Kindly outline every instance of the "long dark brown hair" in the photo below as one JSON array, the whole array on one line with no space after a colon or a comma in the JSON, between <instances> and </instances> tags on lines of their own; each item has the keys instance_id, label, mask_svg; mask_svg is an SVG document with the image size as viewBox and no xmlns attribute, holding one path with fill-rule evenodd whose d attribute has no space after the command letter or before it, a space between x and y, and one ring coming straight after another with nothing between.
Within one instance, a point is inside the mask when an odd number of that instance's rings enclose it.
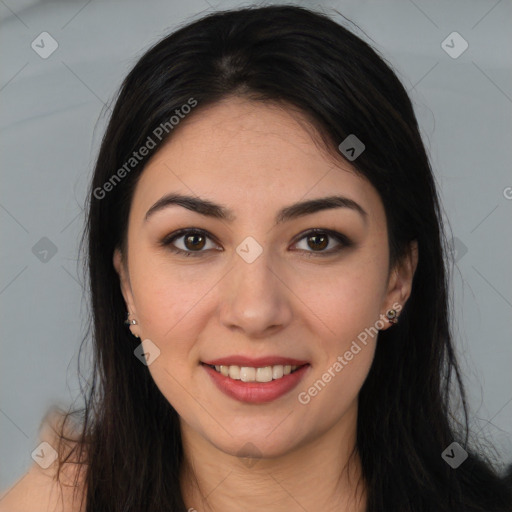
<instances>
[{"instance_id":1,"label":"long dark brown hair","mask_svg":"<svg viewBox=\"0 0 512 512\"><path fill-rule=\"evenodd\" d=\"M449 327L450 305L448 286L452 263L435 182L410 99L389 64L371 46L326 15L295 6L269 6L217 12L189 23L160 41L141 57L121 85L100 149L90 189L86 230L82 241L88 250L86 267L91 300L92 373L83 390L84 407L68 411L64 419L78 418L77 443L71 452L62 450L60 464L74 459L79 464L88 488L84 496L87 512L186 511L179 484L183 453L177 413L157 388L149 372L132 353L139 343L123 325L126 309L112 257L115 247L125 247L129 209L134 189L149 157L174 133L169 129L159 141L153 132L192 99L198 102L190 116L201 115L201 109L235 94L257 101L276 101L302 112L309 119L330 153L339 155L338 146L349 134L356 134L367 148L351 165L376 188L384 204L388 227L391 264L398 262L410 241L418 240L419 258L411 295L396 326L380 333L373 364L359 395L357 446L368 491L367 512L415 512L512 511L512 492L497 470L497 462L470 441L465 394ZM440 455L455 440L468 452L468 458L455 470ZM152 137L157 146L134 166L125 167L131 156ZM456 391L462 407L456 412L451 397ZM61 437L66 440L63 422Z\"/></svg>"}]
</instances>

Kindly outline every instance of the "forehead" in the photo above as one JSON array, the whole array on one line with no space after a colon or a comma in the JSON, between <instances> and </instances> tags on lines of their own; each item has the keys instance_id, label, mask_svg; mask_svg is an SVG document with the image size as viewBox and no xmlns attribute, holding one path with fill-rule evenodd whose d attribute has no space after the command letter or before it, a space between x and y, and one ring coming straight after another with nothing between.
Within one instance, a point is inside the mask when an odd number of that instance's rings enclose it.
<instances>
[{"instance_id":1,"label":"forehead","mask_svg":"<svg viewBox=\"0 0 512 512\"><path fill-rule=\"evenodd\" d=\"M298 113L277 105L236 98L231 98L201 110L184 119L170 138L148 162L137 185L133 209L146 209L167 192L178 192L209 198L226 205L237 212L260 216L269 208L275 210L284 204L340 193L359 203L371 214L378 216L384 214L379 195L369 181L355 173L353 167L341 158L335 160L318 143L319 137L306 119Z\"/></svg>"}]
</instances>

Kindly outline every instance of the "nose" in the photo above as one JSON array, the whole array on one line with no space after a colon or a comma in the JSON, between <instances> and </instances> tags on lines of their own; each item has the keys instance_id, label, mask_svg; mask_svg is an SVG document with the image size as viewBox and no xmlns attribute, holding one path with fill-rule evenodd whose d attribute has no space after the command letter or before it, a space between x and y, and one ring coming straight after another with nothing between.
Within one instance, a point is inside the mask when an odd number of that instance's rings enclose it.
<instances>
[{"instance_id":1,"label":"nose","mask_svg":"<svg viewBox=\"0 0 512 512\"><path fill-rule=\"evenodd\" d=\"M234 259L233 268L227 277L221 284L220 320L223 325L231 330L240 330L246 337L255 339L267 337L286 327L290 323L292 316L291 298L293 294L286 284L286 277L282 268L270 258L268 252L264 249L262 254L252 263L248 263L237 255Z\"/></svg>"}]
</instances>

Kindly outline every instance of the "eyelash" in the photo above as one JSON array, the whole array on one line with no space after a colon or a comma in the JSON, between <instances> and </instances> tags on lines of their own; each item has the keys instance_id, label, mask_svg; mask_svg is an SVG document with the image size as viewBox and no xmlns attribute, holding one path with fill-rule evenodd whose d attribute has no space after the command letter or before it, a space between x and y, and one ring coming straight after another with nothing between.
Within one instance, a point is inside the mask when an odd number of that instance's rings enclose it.
<instances>
[{"instance_id":1,"label":"eyelash","mask_svg":"<svg viewBox=\"0 0 512 512\"><path fill-rule=\"evenodd\" d=\"M314 228L301 234L300 238L294 243L294 245L306 238L313 235L323 234L335 239L341 246L334 250L324 251L316 251L298 250L309 255L307 257L325 257L339 253L342 249L351 247L353 243L349 238L341 233L327 229ZM188 257L197 257L208 251L201 250L199 251L185 251L175 247L171 244L179 238L190 235L200 235L212 239L206 231L196 228L182 229L165 237L160 243L161 246L168 248L171 252Z\"/></svg>"}]
</instances>

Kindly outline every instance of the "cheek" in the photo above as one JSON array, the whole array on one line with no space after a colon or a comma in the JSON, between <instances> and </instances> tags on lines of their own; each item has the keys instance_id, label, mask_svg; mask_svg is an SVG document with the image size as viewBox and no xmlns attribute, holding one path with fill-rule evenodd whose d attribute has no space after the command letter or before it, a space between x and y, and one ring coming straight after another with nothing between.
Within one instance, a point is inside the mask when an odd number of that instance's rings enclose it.
<instances>
[{"instance_id":1,"label":"cheek","mask_svg":"<svg viewBox=\"0 0 512 512\"><path fill-rule=\"evenodd\" d=\"M304 301L310 311L307 315L310 323L306 329L313 333L313 342L315 346L315 365L310 377L300 388L299 403L309 407L309 411L327 415L326 420L333 421L355 400L367 376L373 360L379 328L383 327L380 319L382 300L386 287L386 259L375 256L376 252L369 250L360 252L345 260L331 272L317 272L313 274L304 274L296 283L298 295L307 299Z\"/></svg>"},{"instance_id":2,"label":"cheek","mask_svg":"<svg viewBox=\"0 0 512 512\"><path fill-rule=\"evenodd\" d=\"M307 329L314 333L315 353L315 364L309 378L303 383L298 391L297 401L306 407L313 417L322 416L327 424L336 421L347 409L356 398L367 376L373 360L379 328L383 326L379 321L383 283L379 265L366 261L365 265L351 265L351 271L334 273L321 279L317 275L307 288L305 281L302 293L308 290L316 290L308 295L307 305L315 314L309 314L310 324Z\"/></svg>"},{"instance_id":3,"label":"cheek","mask_svg":"<svg viewBox=\"0 0 512 512\"><path fill-rule=\"evenodd\" d=\"M161 258L153 258L149 257L133 263L133 273L132 286L138 318L143 329L142 334L146 337L156 340L165 345L172 340L174 346L178 350L184 344L197 338L197 333L200 329L200 325L197 320L207 301L209 291L214 287L219 278L218 273L204 270L194 269L194 265L172 265L160 262Z\"/></svg>"},{"instance_id":4,"label":"cheek","mask_svg":"<svg viewBox=\"0 0 512 512\"><path fill-rule=\"evenodd\" d=\"M150 339L159 349L159 356L149 365L148 369L155 383L170 404L182 415L189 416L192 405L190 401L193 395L197 401L196 391L183 392L190 387L190 376L197 362L197 349L196 342L205 326L200 322L208 316L205 310L209 291L215 283L214 276L194 272L191 264L184 272L178 264L172 266L159 262L155 257L141 257L132 259L133 266L131 283L138 318L141 328L141 339Z\"/></svg>"},{"instance_id":5,"label":"cheek","mask_svg":"<svg viewBox=\"0 0 512 512\"><path fill-rule=\"evenodd\" d=\"M324 350L332 356L333 349L339 352L362 332L375 325L381 314L382 301L386 288L386 277L385 270L377 259L359 254L328 271L324 269L298 275L292 288L305 306L304 313L311 323L310 330L318 334L319 339L324 340Z\"/></svg>"}]
</instances>

